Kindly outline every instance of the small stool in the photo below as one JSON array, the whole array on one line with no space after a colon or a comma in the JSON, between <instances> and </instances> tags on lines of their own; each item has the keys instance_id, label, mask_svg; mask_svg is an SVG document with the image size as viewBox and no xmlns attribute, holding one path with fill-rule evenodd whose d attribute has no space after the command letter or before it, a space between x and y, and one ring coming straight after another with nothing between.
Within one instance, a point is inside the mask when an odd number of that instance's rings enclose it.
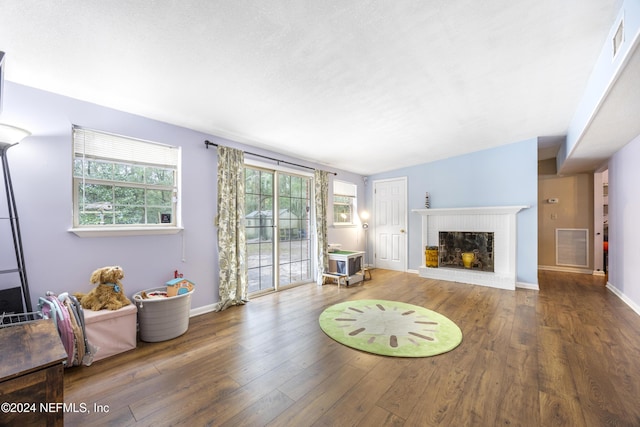
<instances>
[{"instance_id":1,"label":"small stool","mask_svg":"<svg viewBox=\"0 0 640 427\"><path fill-rule=\"evenodd\" d=\"M347 276L346 274L336 273L322 273L323 279L322 283L324 284L325 283L325 279L329 278L337 282L339 289L342 279L344 286L348 286L347 280Z\"/></svg>"},{"instance_id":2,"label":"small stool","mask_svg":"<svg viewBox=\"0 0 640 427\"><path fill-rule=\"evenodd\" d=\"M372 278L370 269L367 267L363 267L361 271L361 272L363 276L363 281L368 279L366 278L367 272L369 275L369 280L373 279Z\"/></svg>"}]
</instances>

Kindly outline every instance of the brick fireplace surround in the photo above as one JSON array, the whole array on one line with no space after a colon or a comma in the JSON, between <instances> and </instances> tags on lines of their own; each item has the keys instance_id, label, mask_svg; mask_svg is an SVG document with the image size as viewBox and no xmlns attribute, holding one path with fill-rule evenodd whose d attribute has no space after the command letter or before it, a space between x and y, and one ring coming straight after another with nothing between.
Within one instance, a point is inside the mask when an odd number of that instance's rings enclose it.
<instances>
[{"instance_id":1,"label":"brick fireplace surround","mask_svg":"<svg viewBox=\"0 0 640 427\"><path fill-rule=\"evenodd\" d=\"M490 207L424 209L418 209L411 211L422 216L422 262L419 272L420 277L452 281L505 289L515 290L517 277L516 272L516 249L517 245L516 216L519 211L530 206L496 206ZM486 232L494 232L494 258L495 266L493 272L488 272L444 267L434 268L426 268L424 250L425 246L439 246L439 231Z\"/></svg>"}]
</instances>

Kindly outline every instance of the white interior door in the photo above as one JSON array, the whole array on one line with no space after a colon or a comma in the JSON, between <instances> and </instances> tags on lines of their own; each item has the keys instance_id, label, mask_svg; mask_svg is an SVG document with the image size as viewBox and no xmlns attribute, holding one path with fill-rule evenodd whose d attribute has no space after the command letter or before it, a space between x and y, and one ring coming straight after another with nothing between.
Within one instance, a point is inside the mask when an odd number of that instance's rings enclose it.
<instances>
[{"instance_id":1,"label":"white interior door","mask_svg":"<svg viewBox=\"0 0 640 427\"><path fill-rule=\"evenodd\" d=\"M376 268L380 268L401 271L407 271L407 237L406 233L407 217L407 181L404 177L387 180L374 181L374 234L375 238L374 249L374 262Z\"/></svg>"}]
</instances>

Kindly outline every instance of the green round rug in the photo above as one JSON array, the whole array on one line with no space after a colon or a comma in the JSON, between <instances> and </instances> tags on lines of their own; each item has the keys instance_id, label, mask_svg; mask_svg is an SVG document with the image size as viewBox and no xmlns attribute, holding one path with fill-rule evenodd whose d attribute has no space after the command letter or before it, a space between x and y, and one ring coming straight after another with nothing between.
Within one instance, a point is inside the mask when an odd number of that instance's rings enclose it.
<instances>
[{"instance_id":1,"label":"green round rug","mask_svg":"<svg viewBox=\"0 0 640 427\"><path fill-rule=\"evenodd\" d=\"M405 303L383 300L358 300L339 303L328 308L322 312L319 318L320 327L331 338L347 346L368 352L382 355L400 357L427 357L447 352L458 346L462 340L462 333L459 327L447 317L423 307Z\"/></svg>"}]
</instances>

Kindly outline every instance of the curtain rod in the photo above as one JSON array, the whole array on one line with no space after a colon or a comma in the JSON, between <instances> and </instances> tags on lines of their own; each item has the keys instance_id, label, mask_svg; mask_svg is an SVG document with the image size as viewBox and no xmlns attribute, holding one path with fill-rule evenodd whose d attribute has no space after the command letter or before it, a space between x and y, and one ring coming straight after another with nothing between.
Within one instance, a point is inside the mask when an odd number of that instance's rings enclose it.
<instances>
[{"instance_id":1,"label":"curtain rod","mask_svg":"<svg viewBox=\"0 0 640 427\"><path fill-rule=\"evenodd\" d=\"M266 156L259 154L248 152L245 151L244 153L250 155L259 157L274 161L278 163L283 163L295 166L312 170L316 170L315 168L286 161ZM218 144L205 140L204 143L207 149L208 149L210 145L213 146L218 147ZM333 174L334 176L338 174L335 172L327 172Z\"/></svg>"}]
</instances>

